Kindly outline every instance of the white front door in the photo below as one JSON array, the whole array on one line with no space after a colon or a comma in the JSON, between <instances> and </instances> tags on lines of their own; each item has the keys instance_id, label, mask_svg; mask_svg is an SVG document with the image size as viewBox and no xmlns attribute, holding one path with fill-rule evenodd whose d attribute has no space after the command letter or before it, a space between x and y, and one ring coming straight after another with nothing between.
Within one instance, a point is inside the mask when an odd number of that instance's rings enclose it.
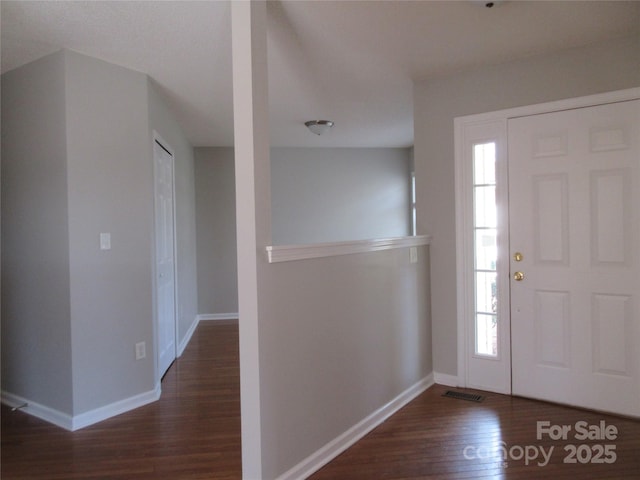
<instances>
[{"instance_id":1,"label":"white front door","mask_svg":"<svg viewBox=\"0 0 640 480\"><path fill-rule=\"evenodd\" d=\"M511 273L512 390L513 394L640 417L640 100L630 101L511 119L508 124L509 168L509 226Z\"/></svg>"},{"instance_id":2,"label":"white front door","mask_svg":"<svg viewBox=\"0 0 640 480\"><path fill-rule=\"evenodd\" d=\"M157 342L158 378L162 377L176 357L175 310L175 281L174 258L174 194L173 155L156 140L154 144L155 209L156 295L157 333Z\"/></svg>"}]
</instances>

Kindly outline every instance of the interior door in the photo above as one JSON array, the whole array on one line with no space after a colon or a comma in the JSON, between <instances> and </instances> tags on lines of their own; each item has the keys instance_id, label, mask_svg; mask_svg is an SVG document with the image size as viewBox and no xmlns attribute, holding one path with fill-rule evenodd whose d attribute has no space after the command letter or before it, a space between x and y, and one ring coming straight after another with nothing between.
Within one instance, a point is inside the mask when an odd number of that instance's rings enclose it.
<instances>
[{"instance_id":1,"label":"interior door","mask_svg":"<svg viewBox=\"0 0 640 480\"><path fill-rule=\"evenodd\" d=\"M170 152L157 141L154 141L155 210L156 290L157 334L158 347L157 347L159 378L161 378L174 360L176 356L175 311L174 230L174 198L173 157Z\"/></svg>"},{"instance_id":2,"label":"interior door","mask_svg":"<svg viewBox=\"0 0 640 480\"><path fill-rule=\"evenodd\" d=\"M639 279L640 233L640 170L639 166L640 100L630 101L511 119L508 124L509 166L509 216L511 268L512 389L514 394L640 417L640 285Z\"/></svg>"}]
</instances>

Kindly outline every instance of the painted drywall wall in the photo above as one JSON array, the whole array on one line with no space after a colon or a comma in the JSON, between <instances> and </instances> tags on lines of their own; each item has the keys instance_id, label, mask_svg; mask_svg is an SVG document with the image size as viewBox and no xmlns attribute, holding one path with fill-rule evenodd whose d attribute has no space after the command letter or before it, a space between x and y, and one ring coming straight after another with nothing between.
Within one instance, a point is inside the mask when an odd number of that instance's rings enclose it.
<instances>
[{"instance_id":1,"label":"painted drywall wall","mask_svg":"<svg viewBox=\"0 0 640 480\"><path fill-rule=\"evenodd\" d=\"M417 179L418 234L433 234L431 247L432 306L434 368L436 372L457 376L456 273L454 162L454 138L453 121L455 117L640 86L640 38L632 37L590 46L562 51L552 55L538 56L443 78L438 78L416 83L414 89L415 162Z\"/></svg>"},{"instance_id":2,"label":"painted drywall wall","mask_svg":"<svg viewBox=\"0 0 640 480\"><path fill-rule=\"evenodd\" d=\"M80 414L154 389L154 368L152 290L153 180L148 121L147 84L146 75L69 51L65 51L66 68L67 150L69 222L69 243L74 415ZM139 362L135 358L135 343L145 341L147 346L147 357ZM111 236L111 250L100 250L99 237L100 232L109 232Z\"/></svg>"},{"instance_id":3,"label":"painted drywall wall","mask_svg":"<svg viewBox=\"0 0 640 480\"><path fill-rule=\"evenodd\" d=\"M409 232L409 181L411 149L309 148L271 148L272 205L272 230L274 244L292 244L404 236ZM237 281L233 147L196 148L196 190L198 265L198 306L200 314L216 314L237 312Z\"/></svg>"},{"instance_id":4,"label":"painted drywall wall","mask_svg":"<svg viewBox=\"0 0 640 480\"><path fill-rule=\"evenodd\" d=\"M71 335L70 314L66 146L65 131L65 71L64 54L57 53L2 75L2 209L1 213L2 225L2 390L70 415L73 413L71 364Z\"/></svg>"},{"instance_id":5,"label":"painted drywall wall","mask_svg":"<svg viewBox=\"0 0 640 480\"><path fill-rule=\"evenodd\" d=\"M270 303L261 312L268 327L260 330L262 426L265 439L263 449L264 478L276 478L377 410L432 372L431 353L431 328L429 318L429 270L428 247L419 247L418 252L419 262L411 265L408 249L332 257L270 265Z\"/></svg>"},{"instance_id":6,"label":"painted drywall wall","mask_svg":"<svg viewBox=\"0 0 640 480\"><path fill-rule=\"evenodd\" d=\"M409 208L410 196L410 148L271 148L272 235L274 245L303 244L406 236L410 234Z\"/></svg>"},{"instance_id":7,"label":"painted drywall wall","mask_svg":"<svg viewBox=\"0 0 640 480\"><path fill-rule=\"evenodd\" d=\"M238 312L235 187L234 151L232 147L195 148L195 170L197 246L198 308L200 314L222 314Z\"/></svg>"},{"instance_id":8,"label":"painted drywall wall","mask_svg":"<svg viewBox=\"0 0 640 480\"><path fill-rule=\"evenodd\" d=\"M176 263L177 274L176 279L177 297L176 301L178 332L177 342L180 343L197 317L198 311L197 262L196 253L196 217L194 167L194 154L193 149L165 102L155 82L148 80L148 104L149 118L148 147L152 158L152 140L154 130L169 144L174 153L175 209Z\"/></svg>"},{"instance_id":9,"label":"painted drywall wall","mask_svg":"<svg viewBox=\"0 0 640 480\"><path fill-rule=\"evenodd\" d=\"M272 264L267 264L264 247L271 242L270 199L271 193L266 64L266 6L261 2L237 2L232 5L233 38L236 196L240 325L241 391L243 450L243 479L277 478L431 373L431 344L429 314L428 254L425 246L418 249L419 263L411 264L408 249L404 249Z\"/></svg>"},{"instance_id":10,"label":"painted drywall wall","mask_svg":"<svg viewBox=\"0 0 640 480\"><path fill-rule=\"evenodd\" d=\"M3 119L2 222L3 256L2 389L72 417L155 390L155 369L153 299L153 185L152 130L156 130L171 143L176 153L177 254L179 301L182 311L180 328L184 334L197 315L195 243L195 210L192 149L146 75L69 51L62 51L3 75ZM147 343L147 358L136 362L134 345L142 340ZM100 233L111 234L111 249L100 250Z\"/></svg>"}]
</instances>

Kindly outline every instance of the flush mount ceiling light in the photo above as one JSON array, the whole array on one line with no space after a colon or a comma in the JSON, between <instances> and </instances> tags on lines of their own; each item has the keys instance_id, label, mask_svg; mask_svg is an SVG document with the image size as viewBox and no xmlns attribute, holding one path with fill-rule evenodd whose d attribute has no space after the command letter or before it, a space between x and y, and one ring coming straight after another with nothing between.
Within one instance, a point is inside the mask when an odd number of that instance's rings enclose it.
<instances>
[{"instance_id":1,"label":"flush mount ceiling light","mask_svg":"<svg viewBox=\"0 0 640 480\"><path fill-rule=\"evenodd\" d=\"M334 121L324 120L313 120L305 122L305 126L313 133L317 135L321 135L325 133L334 125Z\"/></svg>"}]
</instances>

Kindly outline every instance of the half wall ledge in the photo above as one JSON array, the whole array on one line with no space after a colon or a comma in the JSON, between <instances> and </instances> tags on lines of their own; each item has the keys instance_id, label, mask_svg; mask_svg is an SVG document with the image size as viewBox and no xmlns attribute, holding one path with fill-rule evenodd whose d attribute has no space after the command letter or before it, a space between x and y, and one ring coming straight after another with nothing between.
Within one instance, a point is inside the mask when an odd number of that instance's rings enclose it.
<instances>
[{"instance_id":1,"label":"half wall ledge","mask_svg":"<svg viewBox=\"0 0 640 480\"><path fill-rule=\"evenodd\" d=\"M419 235L413 236L379 239L361 240L323 243L304 245L293 245L269 246L265 247L268 261L268 263L275 263L316 258L371 252L377 251L421 246L430 244L431 235Z\"/></svg>"}]
</instances>

